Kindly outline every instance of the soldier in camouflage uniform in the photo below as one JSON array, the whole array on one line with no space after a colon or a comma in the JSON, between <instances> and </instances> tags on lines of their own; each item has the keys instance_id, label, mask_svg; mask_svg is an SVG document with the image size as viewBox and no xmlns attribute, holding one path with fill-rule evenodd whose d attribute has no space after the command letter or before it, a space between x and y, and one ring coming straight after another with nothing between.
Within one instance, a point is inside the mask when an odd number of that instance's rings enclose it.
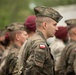
<instances>
[{"instance_id":1,"label":"soldier in camouflage uniform","mask_svg":"<svg viewBox=\"0 0 76 75\"><path fill-rule=\"evenodd\" d=\"M28 37L31 37L33 34L34 36L34 34L36 30L36 24L35 19L36 21L36 16L35 15L31 15L27 17L24 23L24 27L27 33L28 33ZM22 71L23 63L22 65L23 61L22 58L22 54L24 47L26 43L26 40L22 46L19 51L17 63L14 69L13 74L14 75L21 75Z\"/></svg>"},{"instance_id":2,"label":"soldier in camouflage uniform","mask_svg":"<svg viewBox=\"0 0 76 75\"><path fill-rule=\"evenodd\" d=\"M7 39L8 40L9 40L9 36L12 31L19 30L24 30L24 26L22 22L16 22L12 23L9 25L5 27L6 31L9 35L6 34L5 38L6 36L6 43L8 43ZM10 39L9 44L6 49L4 53L3 54L2 59L4 59L7 54L8 56L9 49L7 48L11 48L9 47L13 44L11 44L11 40Z\"/></svg>"},{"instance_id":3,"label":"soldier in camouflage uniform","mask_svg":"<svg viewBox=\"0 0 76 75\"><path fill-rule=\"evenodd\" d=\"M68 33L70 38L70 42L67 44L62 53L61 60L61 69L59 75L76 75L76 70L75 72L76 68L76 19L71 19L64 21L67 23L68 27Z\"/></svg>"},{"instance_id":4,"label":"soldier in camouflage uniform","mask_svg":"<svg viewBox=\"0 0 76 75\"><path fill-rule=\"evenodd\" d=\"M23 30L24 28L25 27L21 28L18 29L17 27L17 30L15 30L11 32L10 31L10 36L9 37L12 42L12 45L7 49L9 49L8 54L2 62L0 66L0 74L3 75L13 75L13 71L16 64L18 53L20 48L24 42L28 37L27 32Z\"/></svg>"},{"instance_id":5,"label":"soldier in camouflage uniform","mask_svg":"<svg viewBox=\"0 0 76 75\"><path fill-rule=\"evenodd\" d=\"M57 25L57 24L60 20L62 17L58 12L50 7L42 6L38 6L40 7L35 7L34 10L37 17L36 18L36 33L31 37L30 37L26 43L25 47L24 48L23 55L23 59L24 63L23 64L24 68L23 69L23 74L21 75L54 75L54 61L52 56L50 52L50 48L49 48L47 43L46 40L48 38L54 36L55 33L57 29L58 29L56 25Z\"/></svg>"}]
</instances>

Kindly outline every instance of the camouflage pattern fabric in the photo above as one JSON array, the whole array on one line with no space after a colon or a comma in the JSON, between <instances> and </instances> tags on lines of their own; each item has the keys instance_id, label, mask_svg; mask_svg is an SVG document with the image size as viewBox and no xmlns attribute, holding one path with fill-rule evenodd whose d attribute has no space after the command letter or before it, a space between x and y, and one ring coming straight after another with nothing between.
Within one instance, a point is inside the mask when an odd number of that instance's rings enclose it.
<instances>
[{"instance_id":1,"label":"camouflage pattern fabric","mask_svg":"<svg viewBox=\"0 0 76 75\"><path fill-rule=\"evenodd\" d=\"M61 63L60 66L61 64L61 69L59 75L76 75L74 71L75 67L76 69L76 64L73 63L76 63L75 59L76 61L76 42L72 40L72 42L71 40L69 44L67 44L62 53L61 59Z\"/></svg>"},{"instance_id":2,"label":"camouflage pattern fabric","mask_svg":"<svg viewBox=\"0 0 76 75\"><path fill-rule=\"evenodd\" d=\"M69 19L64 21L66 22L65 23L70 26L72 25L76 25L76 19Z\"/></svg>"},{"instance_id":3,"label":"camouflage pattern fabric","mask_svg":"<svg viewBox=\"0 0 76 75\"><path fill-rule=\"evenodd\" d=\"M35 7L34 9L36 16L43 16L51 18L57 22L58 22L63 18L60 14L60 13L50 7L42 6L37 6L39 7Z\"/></svg>"},{"instance_id":4,"label":"camouflage pattern fabric","mask_svg":"<svg viewBox=\"0 0 76 75\"><path fill-rule=\"evenodd\" d=\"M17 45L13 44L10 48L9 53L1 64L0 67L1 65L0 70L0 75L13 75L13 73L12 73L16 64L18 52L19 48L20 49ZM5 63L4 65L2 64Z\"/></svg>"},{"instance_id":5,"label":"camouflage pattern fabric","mask_svg":"<svg viewBox=\"0 0 76 75\"><path fill-rule=\"evenodd\" d=\"M68 31L73 28L76 27L76 19L67 19L69 20L65 20L65 24L66 23L68 27Z\"/></svg>"},{"instance_id":6,"label":"camouflage pattern fabric","mask_svg":"<svg viewBox=\"0 0 76 75\"><path fill-rule=\"evenodd\" d=\"M28 40L24 48L23 55L23 74L26 75L54 75L54 62L53 57L50 52L50 49L47 44L46 40L43 35L40 31L36 31L36 34L28 39Z\"/></svg>"},{"instance_id":7,"label":"camouflage pattern fabric","mask_svg":"<svg viewBox=\"0 0 76 75\"><path fill-rule=\"evenodd\" d=\"M6 28L8 31L21 30L25 30L24 27L23 23L21 22L15 22L13 23L9 24L11 25L6 26Z\"/></svg>"},{"instance_id":8,"label":"camouflage pattern fabric","mask_svg":"<svg viewBox=\"0 0 76 75\"><path fill-rule=\"evenodd\" d=\"M23 62L22 58L24 46L25 46L27 41L25 41L21 48L20 47L19 53L17 57L18 57L17 61L17 65L16 63L13 73L13 75L21 75L22 73L23 66Z\"/></svg>"}]
</instances>

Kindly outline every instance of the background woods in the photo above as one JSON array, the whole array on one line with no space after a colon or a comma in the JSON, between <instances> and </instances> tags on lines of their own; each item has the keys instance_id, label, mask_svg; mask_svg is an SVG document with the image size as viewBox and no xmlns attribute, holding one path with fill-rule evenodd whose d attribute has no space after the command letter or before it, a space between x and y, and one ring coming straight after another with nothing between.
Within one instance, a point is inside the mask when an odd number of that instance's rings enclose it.
<instances>
[{"instance_id":1,"label":"background woods","mask_svg":"<svg viewBox=\"0 0 76 75\"><path fill-rule=\"evenodd\" d=\"M41 5L45 6L43 5L48 6L54 7L59 6L63 6L72 4L76 4L76 0L0 0L0 28L2 28L11 23L16 21L20 22L24 22L27 16L33 14L34 14L33 9L35 6L39 6Z\"/></svg>"}]
</instances>

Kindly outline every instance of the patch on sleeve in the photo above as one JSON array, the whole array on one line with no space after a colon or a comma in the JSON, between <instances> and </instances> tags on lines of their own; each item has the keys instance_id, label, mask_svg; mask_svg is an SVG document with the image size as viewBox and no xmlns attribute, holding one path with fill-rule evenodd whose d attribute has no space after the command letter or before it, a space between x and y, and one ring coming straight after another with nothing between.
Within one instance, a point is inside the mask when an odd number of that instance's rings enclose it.
<instances>
[{"instance_id":1,"label":"patch on sleeve","mask_svg":"<svg viewBox=\"0 0 76 75\"><path fill-rule=\"evenodd\" d=\"M36 51L34 56L35 62L34 60L35 64L36 65L40 67L43 67L45 59L45 51L44 53L41 49L38 51ZM40 52L40 50L41 50L41 51Z\"/></svg>"},{"instance_id":2,"label":"patch on sleeve","mask_svg":"<svg viewBox=\"0 0 76 75\"><path fill-rule=\"evenodd\" d=\"M45 45L41 44L39 46L40 49L45 49L47 47Z\"/></svg>"}]
</instances>

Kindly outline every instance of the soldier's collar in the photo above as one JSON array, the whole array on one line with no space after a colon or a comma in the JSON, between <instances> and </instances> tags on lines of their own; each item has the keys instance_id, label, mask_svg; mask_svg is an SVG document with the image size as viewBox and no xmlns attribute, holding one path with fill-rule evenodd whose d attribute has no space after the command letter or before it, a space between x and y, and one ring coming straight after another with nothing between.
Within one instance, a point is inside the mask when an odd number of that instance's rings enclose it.
<instances>
[{"instance_id":1,"label":"soldier's collar","mask_svg":"<svg viewBox=\"0 0 76 75\"><path fill-rule=\"evenodd\" d=\"M13 44L14 47L20 49L20 48L17 44Z\"/></svg>"},{"instance_id":2,"label":"soldier's collar","mask_svg":"<svg viewBox=\"0 0 76 75\"><path fill-rule=\"evenodd\" d=\"M47 42L46 39L41 31L37 30L36 29L36 33L40 35L44 40L47 44Z\"/></svg>"}]
</instances>

